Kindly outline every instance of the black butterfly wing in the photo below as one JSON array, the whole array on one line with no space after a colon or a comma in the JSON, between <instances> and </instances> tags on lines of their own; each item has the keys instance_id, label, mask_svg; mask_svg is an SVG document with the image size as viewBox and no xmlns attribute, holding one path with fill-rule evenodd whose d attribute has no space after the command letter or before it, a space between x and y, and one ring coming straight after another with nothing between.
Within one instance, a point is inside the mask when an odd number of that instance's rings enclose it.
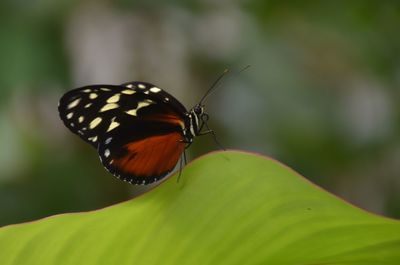
<instances>
[{"instance_id":1,"label":"black butterfly wing","mask_svg":"<svg viewBox=\"0 0 400 265\"><path fill-rule=\"evenodd\" d=\"M173 109L178 113L186 113L187 111L185 107L174 97L173 96L162 89L157 87L150 83L134 81L132 82L125 83L121 85L123 87L130 88L140 92L154 99L158 102L162 102L166 104Z\"/></svg>"},{"instance_id":2,"label":"black butterfly wing","mask_svg":"<svg viewBox=\"0 0 400 265\"><path fill-rule=\"evenodd\" d=\"M72 90L63 95L59 103L59 114L66 127L79 136L85 141L97 148L99 139L107 130L106 126L110 126L112 118L120 112L117 108L118 106L111 97L118 93L123 94L121 87L109 85L93 85ZM134 94L135 90L127 90L127 96L130 93Z\"/></svg>"},{"instance_id":3,"label":"black butterfly wing","mask_svg":"<svg viewBox=\"0 0 400 265\"><path fill-rule=\"evenodd\" d=\"M182 131L185 125L186 110L183 105L172 96L163 90L149 83L137 82L132 82L120 86L108 85L98 85L83 87L68 92L60 99L59 110L60 116L66 126L74 133L78 135L97 149L101 160L106 169L119 178L137 184L147 184L162 178L174 168L185 146Z\"/></svg>"}]
</instances>

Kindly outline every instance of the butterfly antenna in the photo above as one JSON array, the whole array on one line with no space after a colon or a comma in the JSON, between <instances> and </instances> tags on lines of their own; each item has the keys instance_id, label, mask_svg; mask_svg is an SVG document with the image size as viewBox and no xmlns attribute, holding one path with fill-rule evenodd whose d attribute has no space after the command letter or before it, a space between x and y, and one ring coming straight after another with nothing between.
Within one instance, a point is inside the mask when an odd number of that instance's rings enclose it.
<instances>
[{"instance_id":1,"label":"butterfly antenna","mask_svg":"<svg viewBox=\"0 0 400 265\"><path fill-rule=\"evenodd\" d=\"M216 79L208 90L201 99L199 103L200 106L206 98L217 86L220 81L225 75L229 73L229 69L225 69L223 73Z\"/></svg>"},{"instance_id":2,"label":"butterfly antenna","mask_svg":"<svg viewBox=\"0 0 400 265\"><path fill-rule=\"evenodd\" d=\"M213 91L218 87L218 85L224 76L229 73L229 69L225 69L223 73L217 78L208 90L201 99L199 103L199 105L202 105L203 102L211 93ZM250 67L250 65L247 65L244 67L238 72L235 74L237 75L244 71Z\"/></svg>"},{"instance_id":3,"label":"butterfly antenna","mask_svg":"<svg viewBox=\"0 0 400 265\"><path fill-rule=\"evenodd\" d=\"M251 65L247 65L241 69L237 74L239 74L248 69L248 67L249 69Z\"/></svg>"}]
</instances>

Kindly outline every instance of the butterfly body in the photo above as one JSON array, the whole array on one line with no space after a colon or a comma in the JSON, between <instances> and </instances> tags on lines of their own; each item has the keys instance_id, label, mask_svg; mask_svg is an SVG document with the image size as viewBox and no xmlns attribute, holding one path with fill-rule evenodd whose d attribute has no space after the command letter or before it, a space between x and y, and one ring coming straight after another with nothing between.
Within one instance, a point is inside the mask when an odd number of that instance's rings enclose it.
<instances>
[{"instance_id":1,"label":"butterfly body","mask_svg":"<svg viewBox=\"0 0 400 265\"><path fill-rule=\"evenodd\" d=\"M64 94L59 103L59 114L67 128L97 149L101 161L106 169L118 178L133 184L148 184L160 180L172 171L186 147L192 143L194 138L199 135L208 116L204 111L204 107L199 103L189 111L174 97L162 89L149 83L141 82L132 82L119 85L95 85L78 88Z\"/></svg>"}]
</instances>

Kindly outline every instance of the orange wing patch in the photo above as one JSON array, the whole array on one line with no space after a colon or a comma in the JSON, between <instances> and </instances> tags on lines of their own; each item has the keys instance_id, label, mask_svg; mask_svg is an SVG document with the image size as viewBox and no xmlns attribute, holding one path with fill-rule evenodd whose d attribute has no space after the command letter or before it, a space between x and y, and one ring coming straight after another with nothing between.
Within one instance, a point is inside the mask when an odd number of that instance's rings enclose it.
<instances>
[{"instance_id":1,"label":"orange wing patch","mask_svg":"<svg viewBox=\"0 0 400 265\"><path fill-rule=\"evenodd\" d=\"M131 142L123 147L128 151L128 154L121 158L114 160L113 165L114 166L124 172L136 176L144 177L161 176L166 174L174 168L185 148L185 143L182 142L183 138L181 134L177 132L164 135L152 136L139 141Z\"/></svg>"}]
</instances>

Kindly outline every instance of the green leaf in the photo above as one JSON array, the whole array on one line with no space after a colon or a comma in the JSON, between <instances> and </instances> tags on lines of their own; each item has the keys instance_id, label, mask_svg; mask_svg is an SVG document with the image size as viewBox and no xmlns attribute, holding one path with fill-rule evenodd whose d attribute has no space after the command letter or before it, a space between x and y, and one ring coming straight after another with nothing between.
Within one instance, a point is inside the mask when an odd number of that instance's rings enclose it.
<instances>
[{"instance_id":1,"label":"green leaf","mask_svg":"<svg viewBox=\"0 0 400 265\"><path fill-rule=\"evenodd\" d=\"M178 184L174 176L152 191L130 201L92 212L59 215L34 222L0 228L0 264L183 264L294 264L298 265L313 264L377 265L400 264L400 222L371 214L346 203L312 184L289 168L269 158L245 153L231 151L214 153L196 160L186 167Z\"/></svg>"}]
</instances>

